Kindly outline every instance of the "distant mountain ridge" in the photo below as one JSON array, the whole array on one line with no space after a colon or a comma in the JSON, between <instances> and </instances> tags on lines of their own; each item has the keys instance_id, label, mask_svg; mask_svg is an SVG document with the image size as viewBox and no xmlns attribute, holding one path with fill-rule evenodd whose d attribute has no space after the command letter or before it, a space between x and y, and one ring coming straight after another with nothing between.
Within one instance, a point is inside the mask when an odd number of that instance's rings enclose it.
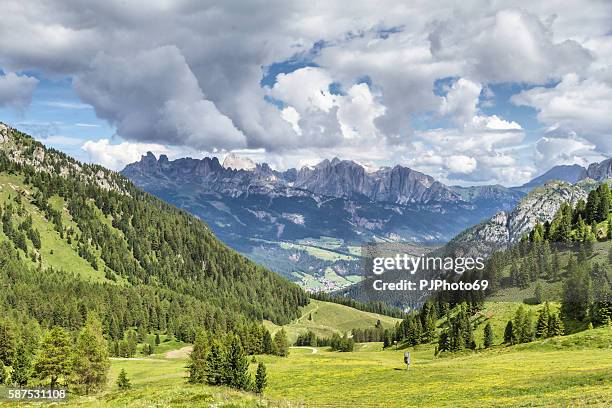
<instances>
[{"instance_id":1,"label":"distant mountain ridge","mask_svg":"<svg viewBox=\"0 0 612 408\"><path fill-rule=\"evenodd\" d=\"M579 165L575 164L573 165L560 165L556 166L539 176L524 184L521 188L533 188L543 186L546 182L554 180L564 181L573 184L587 177L587 169Z\"/></svg>"},{"instance_id":2,"label":"distant mountain ridge","mask_svg":"<svg viewBox=\"0 0 612 408\"><path fill-rule=\"evenodd\" d=\"M359 261L357 254L362 243L376 241L401 241L427 245L445 242L464 229L491 216L497 211L511 209L525 193L497 185L493 186L462 187L448 186L423 173L399 165L377 169L368 168L353 161L340 159L324 160L316 165L283 171L274 170L267 163L254 163L235 155L226 157L222 164L216 157L199 159L185 158L169 161L166 156L156 157L149 152L138 162L128 165L122 173L143 189L205 220L222 240L252 259L303 283L330 290L349 284L358 279Z\"/></svg>"},{"instance_id":3,"label":"distant mountain ridge","mask_svg":"<svg viewBox=\"0 0 612 408\"><path fill-rule=\"evenodd\" d=\"M228 155L222 165L216 157L199 159L185 158L169 161L166 155L160 155L159 160L149 151L140 161L127 165L122 173L132 179L143 183L152 177L168 180L182 178L199 184L206 189L235 196L257 192L302 196L306 194L340 198L364 198L373 202L401 204L456 203L469 203L479 199L494 199L513 201L521 197L521 193L499 185L467 187L448 186L421 172L399 165L392 167L384 167L375 171L369 171L363 166L353 161L335 158L330 161L326 159L314 166L305 166L300 169L291 169L281 172L274 170L266 163L256 163L233 154Z\"/></svg>"},{"instance_id":4,"label":"distant mountain ridge","mask_svg":"<svg viewBox=\"0 0 612 408\"><path fill-rule=\"evenodd\" d=\"M569 165L560 165L552 167L551 169L518 188L524 191L537 187L542 186L548 182L555 180L567 182L573 184L586 179L592 179L597 181L601 181L612 178L612 159L607 159L601 162L592 163L586 168L577 164Z\"/></svg>"}]
</instances>

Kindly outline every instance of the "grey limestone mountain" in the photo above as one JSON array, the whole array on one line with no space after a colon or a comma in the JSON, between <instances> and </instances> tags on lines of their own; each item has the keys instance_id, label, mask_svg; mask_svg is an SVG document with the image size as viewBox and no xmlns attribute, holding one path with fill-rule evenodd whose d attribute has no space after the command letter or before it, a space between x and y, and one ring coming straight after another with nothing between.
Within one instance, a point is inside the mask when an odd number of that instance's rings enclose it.
<instances>
[{"instance_id":1,"label":"grey limestone mountain","mask_svg":"<svg viewBox=\"0 0 612 408\"><path fill-rule=\"evenodd\" d=\"M165 156L156 157L149 153L138 162L129 165L121 172L143 189L204 219L221 239L251 258L314 289L332 289L355 282L359 268L359 245L374 241L409 242L421 245L433 245L446 242L462 230L493 215L498 211L511 209L525 193L500 186L457 187L446 185L425 174L399 165L377 169L368 168L353 161L336 159L325 160L314 166L277 172L265 163L255 163L235 155L227 156L222 165L217 158L190 159L186 158L171 161Z\"/></svg>"}]
</instances>

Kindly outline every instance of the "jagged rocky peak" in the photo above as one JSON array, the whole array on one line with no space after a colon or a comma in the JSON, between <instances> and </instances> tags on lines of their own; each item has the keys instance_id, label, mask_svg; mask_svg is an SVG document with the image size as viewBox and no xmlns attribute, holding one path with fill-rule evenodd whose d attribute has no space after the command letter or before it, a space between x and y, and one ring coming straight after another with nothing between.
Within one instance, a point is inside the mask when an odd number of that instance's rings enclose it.
<instances>
[{"instance_id":1,"label":"jagged rocky peak","mask_svg":"<svg viewBox=\"0 0 612 408\"><path fill-rule=\"evenodd\" d=\"M248 158L239 156L234 153L230 153L224 158L222 166L227 169L240 170L251 171L255 170L257 166L255 162Z\"/></svg>"},{"instance_id":2,"label":"jagged rocky peak","mask_svg":"<svg viewBox=\"0 0 612 408\"><path fill-rule=\"evenodd\" d=\"M601 181L612 178L612 158L603 161L599 163L594 163L590 164L587 170L587 177L596 180Z\"/></svg>"}]
</instances>

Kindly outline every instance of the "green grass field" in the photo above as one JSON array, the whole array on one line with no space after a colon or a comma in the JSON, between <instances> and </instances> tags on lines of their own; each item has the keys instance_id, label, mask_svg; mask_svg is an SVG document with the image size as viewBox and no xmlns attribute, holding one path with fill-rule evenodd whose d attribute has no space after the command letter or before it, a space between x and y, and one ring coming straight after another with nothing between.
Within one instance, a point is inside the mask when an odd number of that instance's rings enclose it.
<instances>
[{"instance_id":1,"label":"green grass field","mask_svg":"<svg viewBox=\"0 0 612 408\"><path fill-rule=\"evenodd\" d=\"M459 407L492 406L498 407L537 406L552 407L567 406L578 407L587 406L608 407L612 402L612 328L600 328L572 335L508 347L497 347L484 351L473 352L434 358L432 346L421 346L411 350L412 364L408 371L403 363L403 350L383 350L380 343L360 344L354 353L331 352L320 348L314 353L307 349L292 349L288 358L258 356L257 360L265 362L268 369L268 388L263 397L226 388L187 384L186 377L186 358L170 359L160 355L134 360L113 359L108 389L99 395L73 398L67 403L56 406L77 407L350 407ZM123 367L134 385L130 391L119 391L114 384L118 373Z\"/></svg>"}]
</instances>

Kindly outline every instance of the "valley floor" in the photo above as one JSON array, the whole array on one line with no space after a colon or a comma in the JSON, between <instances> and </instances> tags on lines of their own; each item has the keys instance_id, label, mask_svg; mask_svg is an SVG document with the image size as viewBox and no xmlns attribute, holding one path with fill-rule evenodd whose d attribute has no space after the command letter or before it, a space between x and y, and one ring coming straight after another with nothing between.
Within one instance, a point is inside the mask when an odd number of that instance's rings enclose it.
<instances>
[{"instance_id":1,"label":"valley floor","mask_svg":"<svg viewBox=\"0 0 612 408\"><path fill-rule=\"evenodd\" d=\"M507 407L528 406L594 406L609 407L612 403L612 328L601 328L572 335L509 347L497 347L489 350L434 358L432 345L410 349L413 362L408 371L403 363L403 350L383 350L380 343L359 344L353 353L330 352L327 348L317 348L316 354L310 348L292 348L289 357L256 356L258 360L265 361L268 371L268 388L263 397L219 387L191 385L186 382L186 353L161 354L137 360L113 360L108 390L100 395L73 398L62 407L337 407L462 407L485 406ZM123 367L133 382L133 389L123 392L116 390L115 379Z\"/></svg>"}]
</instances>

